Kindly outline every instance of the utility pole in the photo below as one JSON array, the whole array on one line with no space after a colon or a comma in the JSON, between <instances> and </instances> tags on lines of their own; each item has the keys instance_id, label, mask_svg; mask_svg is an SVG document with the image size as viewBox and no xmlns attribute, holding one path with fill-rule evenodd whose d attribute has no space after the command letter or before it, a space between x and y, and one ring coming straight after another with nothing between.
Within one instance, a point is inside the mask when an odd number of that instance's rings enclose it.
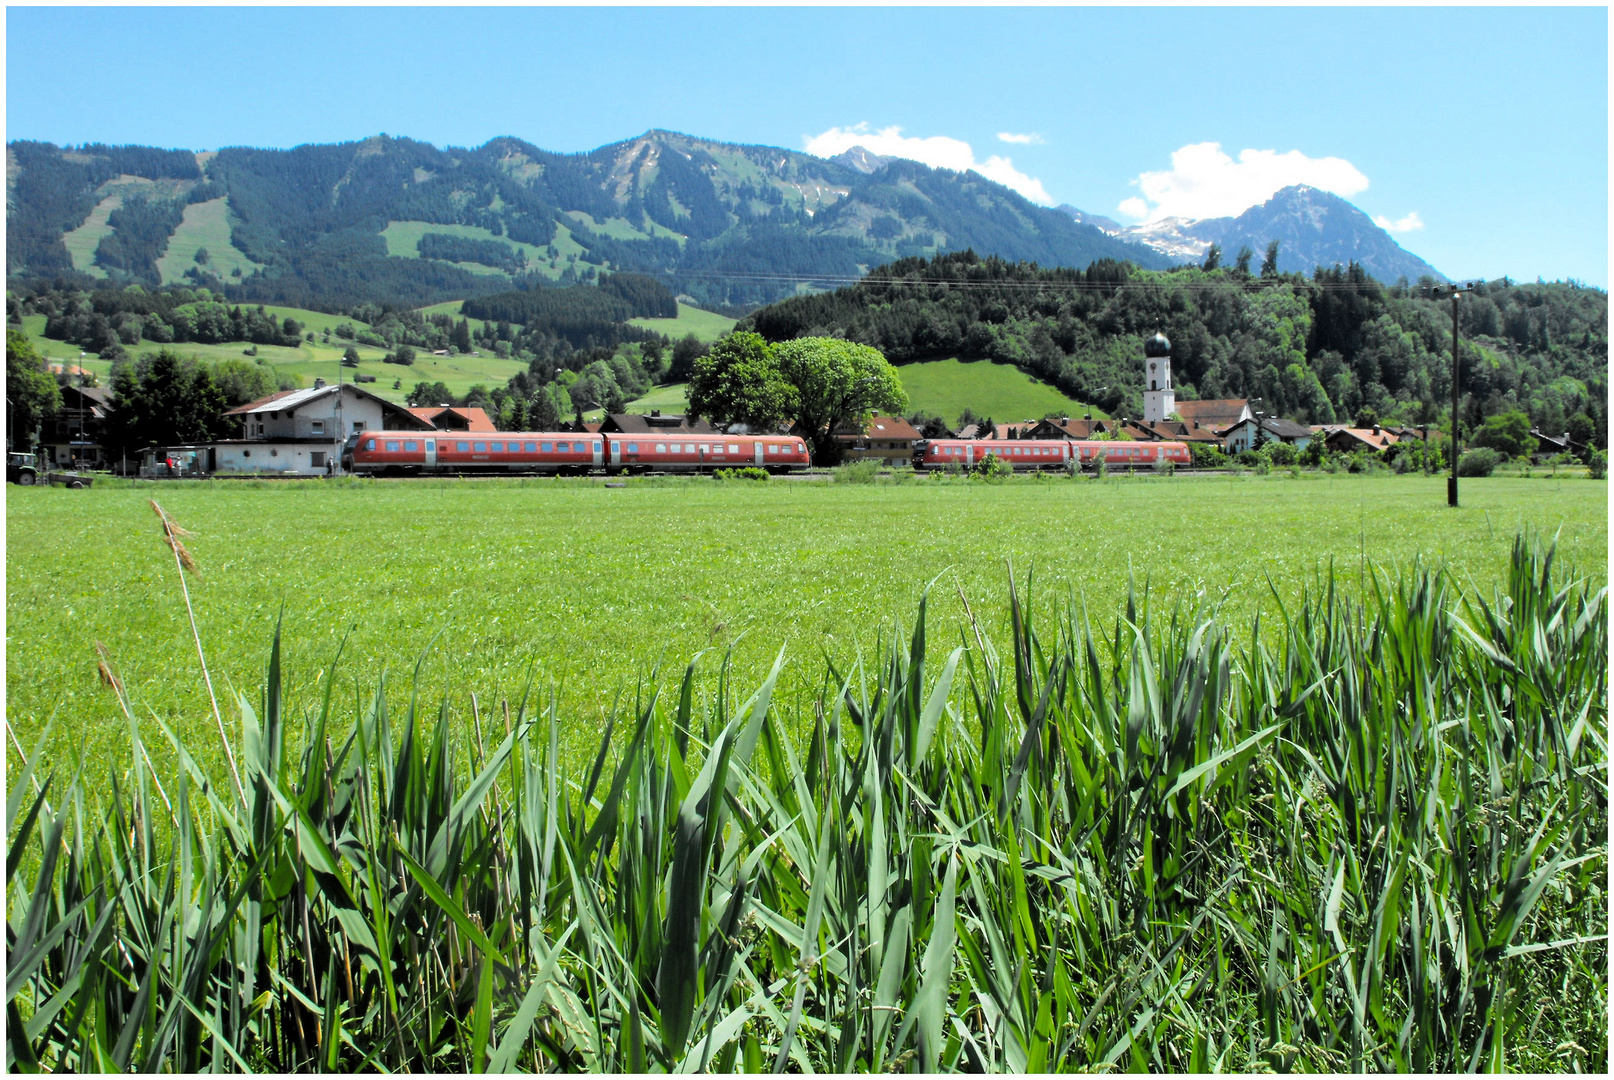
<instances>
[{"instance_id":1,"label":"utility pole","mask_svg":"<svg viewBox=\"0 0 1614 1080\"><path fill-rule=\"evenodd\" d=\"M1482 281L1454 282L1435 286L1430 293L1433 298L1438 299L1449 295L1451 300L1452 322L1452 415L1450 457L1450 475L1448 479L1448 505L1453 508L1458 507L1458 466L1459 448L1458 435L1460 391L1459 378L1459 312L1458 301L1461 294L1473 291Z\"/></svg>"}]
</instances>

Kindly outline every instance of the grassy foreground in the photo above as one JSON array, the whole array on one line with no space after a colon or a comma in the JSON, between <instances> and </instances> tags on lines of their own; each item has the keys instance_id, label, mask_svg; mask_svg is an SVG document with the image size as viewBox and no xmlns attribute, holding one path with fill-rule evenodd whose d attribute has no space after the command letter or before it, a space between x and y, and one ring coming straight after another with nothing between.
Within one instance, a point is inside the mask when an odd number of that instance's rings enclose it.
<instances>
[{"instance_id":1,"label":"grassy foreground","mask_svg":"<svg viewBox=\"0 0 1614 1080\"><path fill-rule=\"evenodd\" d=\"M1600 582L1607 576L1607 485L1586 480L1465 480L1461 509L1448 510L1441 477L1152 477L981 483L927 479L866 485L778 481L733 487L706 480L632 481L621 490L590 481L213 482L9 490L7 502L7 699L9 724L29 747L54 716L53 755L121 758L121 713L97 674L96 642L104 643L135 699L198 744L208 768L223 764L195 724L212 720L172 562L147 501L153 495L188 529L201 574L189 587L207 657L220 687L257 683L269 638L284 609L286 693L302 709L324 694L323 674L340 646L347 657L335 691L344 701L368 693L376 672L405 677L420 659L423 701L450 694L450 715L468 726L473 689L484 711L518 699L530 676L561 695L564 750L586 758L602 717L643 671L733 644L735 678L760 682L782 645L791 656L780 682L791 703L816 690L816 658L825 650L844 666L872 648L895 614L912 610L920 584L946 572L930 602L934 635L957 643L970 627L958 590L975 600L1000 594L1006 558L1060 597L1072 594L1103 618L1124 603L1129 573L1163 605L1213 603L1240 626L1258 612L1272 618L1333 562L1342 588L1358 596L1368 563L1403 569L1417 556L1442 559L1458 579L1488 589L1506 573L1509 539L1523 528L1559 535L1560 555ZM985 625L1002 642L1008 622L997 613Z\"/></svg>"},{"instance_id":2,"label":"grassy foreground","mask_svg":"<svg viewBox=\"0 0 1614 1080\"><path fill-rule=\"evenodd\" d=\"M286 710L278 633L262 689L239 698L240 736L228 769L202 770L166 726L127 721L127 740L169 742L182 758L172 770L74 770L38 750L12 780L8 802L8 1068L266 1071L736 1070L1607 1071L1607 593L1566 577L1550 552L1515 543L1501 587L1467 589L1426 563L1380 577L1359 604L1329 575L1272 621L1218 620L1204 607L1162 611L1129 594L1121 616L1091 624L1074 604L1037 605L1010 580L1004 647L972 619L958 648L936 647L922 599L912 629L850 666L820 662L802 750L774 701L780 663L741 704L730 683L697 708L690 676L639 687L610 718L593 762L571 763L559 748L557 709L538 695L462 734L371 680L363 701L330 695L301 719Z\"/></svg>"}]
</instances>

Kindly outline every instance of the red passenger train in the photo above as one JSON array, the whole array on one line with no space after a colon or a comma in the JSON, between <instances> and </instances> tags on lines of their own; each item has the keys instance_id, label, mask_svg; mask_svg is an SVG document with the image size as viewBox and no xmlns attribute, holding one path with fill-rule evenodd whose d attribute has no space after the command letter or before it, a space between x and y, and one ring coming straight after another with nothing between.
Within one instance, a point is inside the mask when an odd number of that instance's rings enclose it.
<instances>
[{"instance_id":1,"label":"red passenger train","mask_svg":"<svg viewBox=\"0 0 1614 1080\"><path fill-rule=\"evenodd\" d=\"M915 469L939 469L955 464L968 469L989 454L994 454L1017 470L1064 469L1074 458L1082 468L1093 466L1101 456L1108 466L1152 466L1162 460L1178 465L1187 465L1192 461L1187 444L1179 442L1155 442L1087 440L978 440L932 439L915 442L912 462Z\"/></svg>"},{"instance_id":2,"label":"red passenger train","mask_svg":"<svg viewBox=\"0 0 1614 1080\"><path fill-rule=\"evenodd\" d=\"M759 466L775 473L804 469L810 464L806 442L797 436L729 435L698 435L681 432L636 433L395 431L370 430L353 434L343 448L343 469L360 475L507 474L569 474L639 472L701 472L723 467Z\"/></svg>"}]
</instances>

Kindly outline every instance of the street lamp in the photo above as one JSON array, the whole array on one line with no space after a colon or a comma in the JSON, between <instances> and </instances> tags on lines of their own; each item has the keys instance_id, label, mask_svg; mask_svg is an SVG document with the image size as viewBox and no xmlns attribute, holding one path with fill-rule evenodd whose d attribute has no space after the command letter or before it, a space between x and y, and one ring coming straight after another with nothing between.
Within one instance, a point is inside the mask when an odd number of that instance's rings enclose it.
<instances>
[{"instance_id":1,"label":"street lamp","mask_svg":"<svg viewBox=\"0 0 1614 1080\"><path fill-rule=\"evenodd\" d=\"M1473 291L1482 281L1455 282L1434 286L1430 292L1432 298L1439 299L1449 295L1452 303L1452 419L1450 459L1451 471L1448 480L1448 505L1453 508L1458 507L1458 414L1460 397L1459 380L1459 316L1458 301L1461 294Z\"/></svg>"}]
</instances>

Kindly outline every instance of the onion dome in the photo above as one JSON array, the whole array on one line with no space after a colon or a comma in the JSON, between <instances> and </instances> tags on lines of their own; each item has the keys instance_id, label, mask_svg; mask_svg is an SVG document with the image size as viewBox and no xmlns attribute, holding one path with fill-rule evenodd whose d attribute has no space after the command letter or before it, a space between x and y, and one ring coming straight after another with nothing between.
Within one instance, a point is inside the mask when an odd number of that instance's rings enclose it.
<instances>
[{"instance_id":1,"label":"onion dome","mask_svg":"<svg viewBox=\"0 0 1614 1080\"><path fill-rule=\"evenodd\" d=\"M1144 353L1147 358L1169 357L1171 346L1169 340L1161 333L1157 332L1154 336L1144 342Z\"/></svg>"}]
</instances>

